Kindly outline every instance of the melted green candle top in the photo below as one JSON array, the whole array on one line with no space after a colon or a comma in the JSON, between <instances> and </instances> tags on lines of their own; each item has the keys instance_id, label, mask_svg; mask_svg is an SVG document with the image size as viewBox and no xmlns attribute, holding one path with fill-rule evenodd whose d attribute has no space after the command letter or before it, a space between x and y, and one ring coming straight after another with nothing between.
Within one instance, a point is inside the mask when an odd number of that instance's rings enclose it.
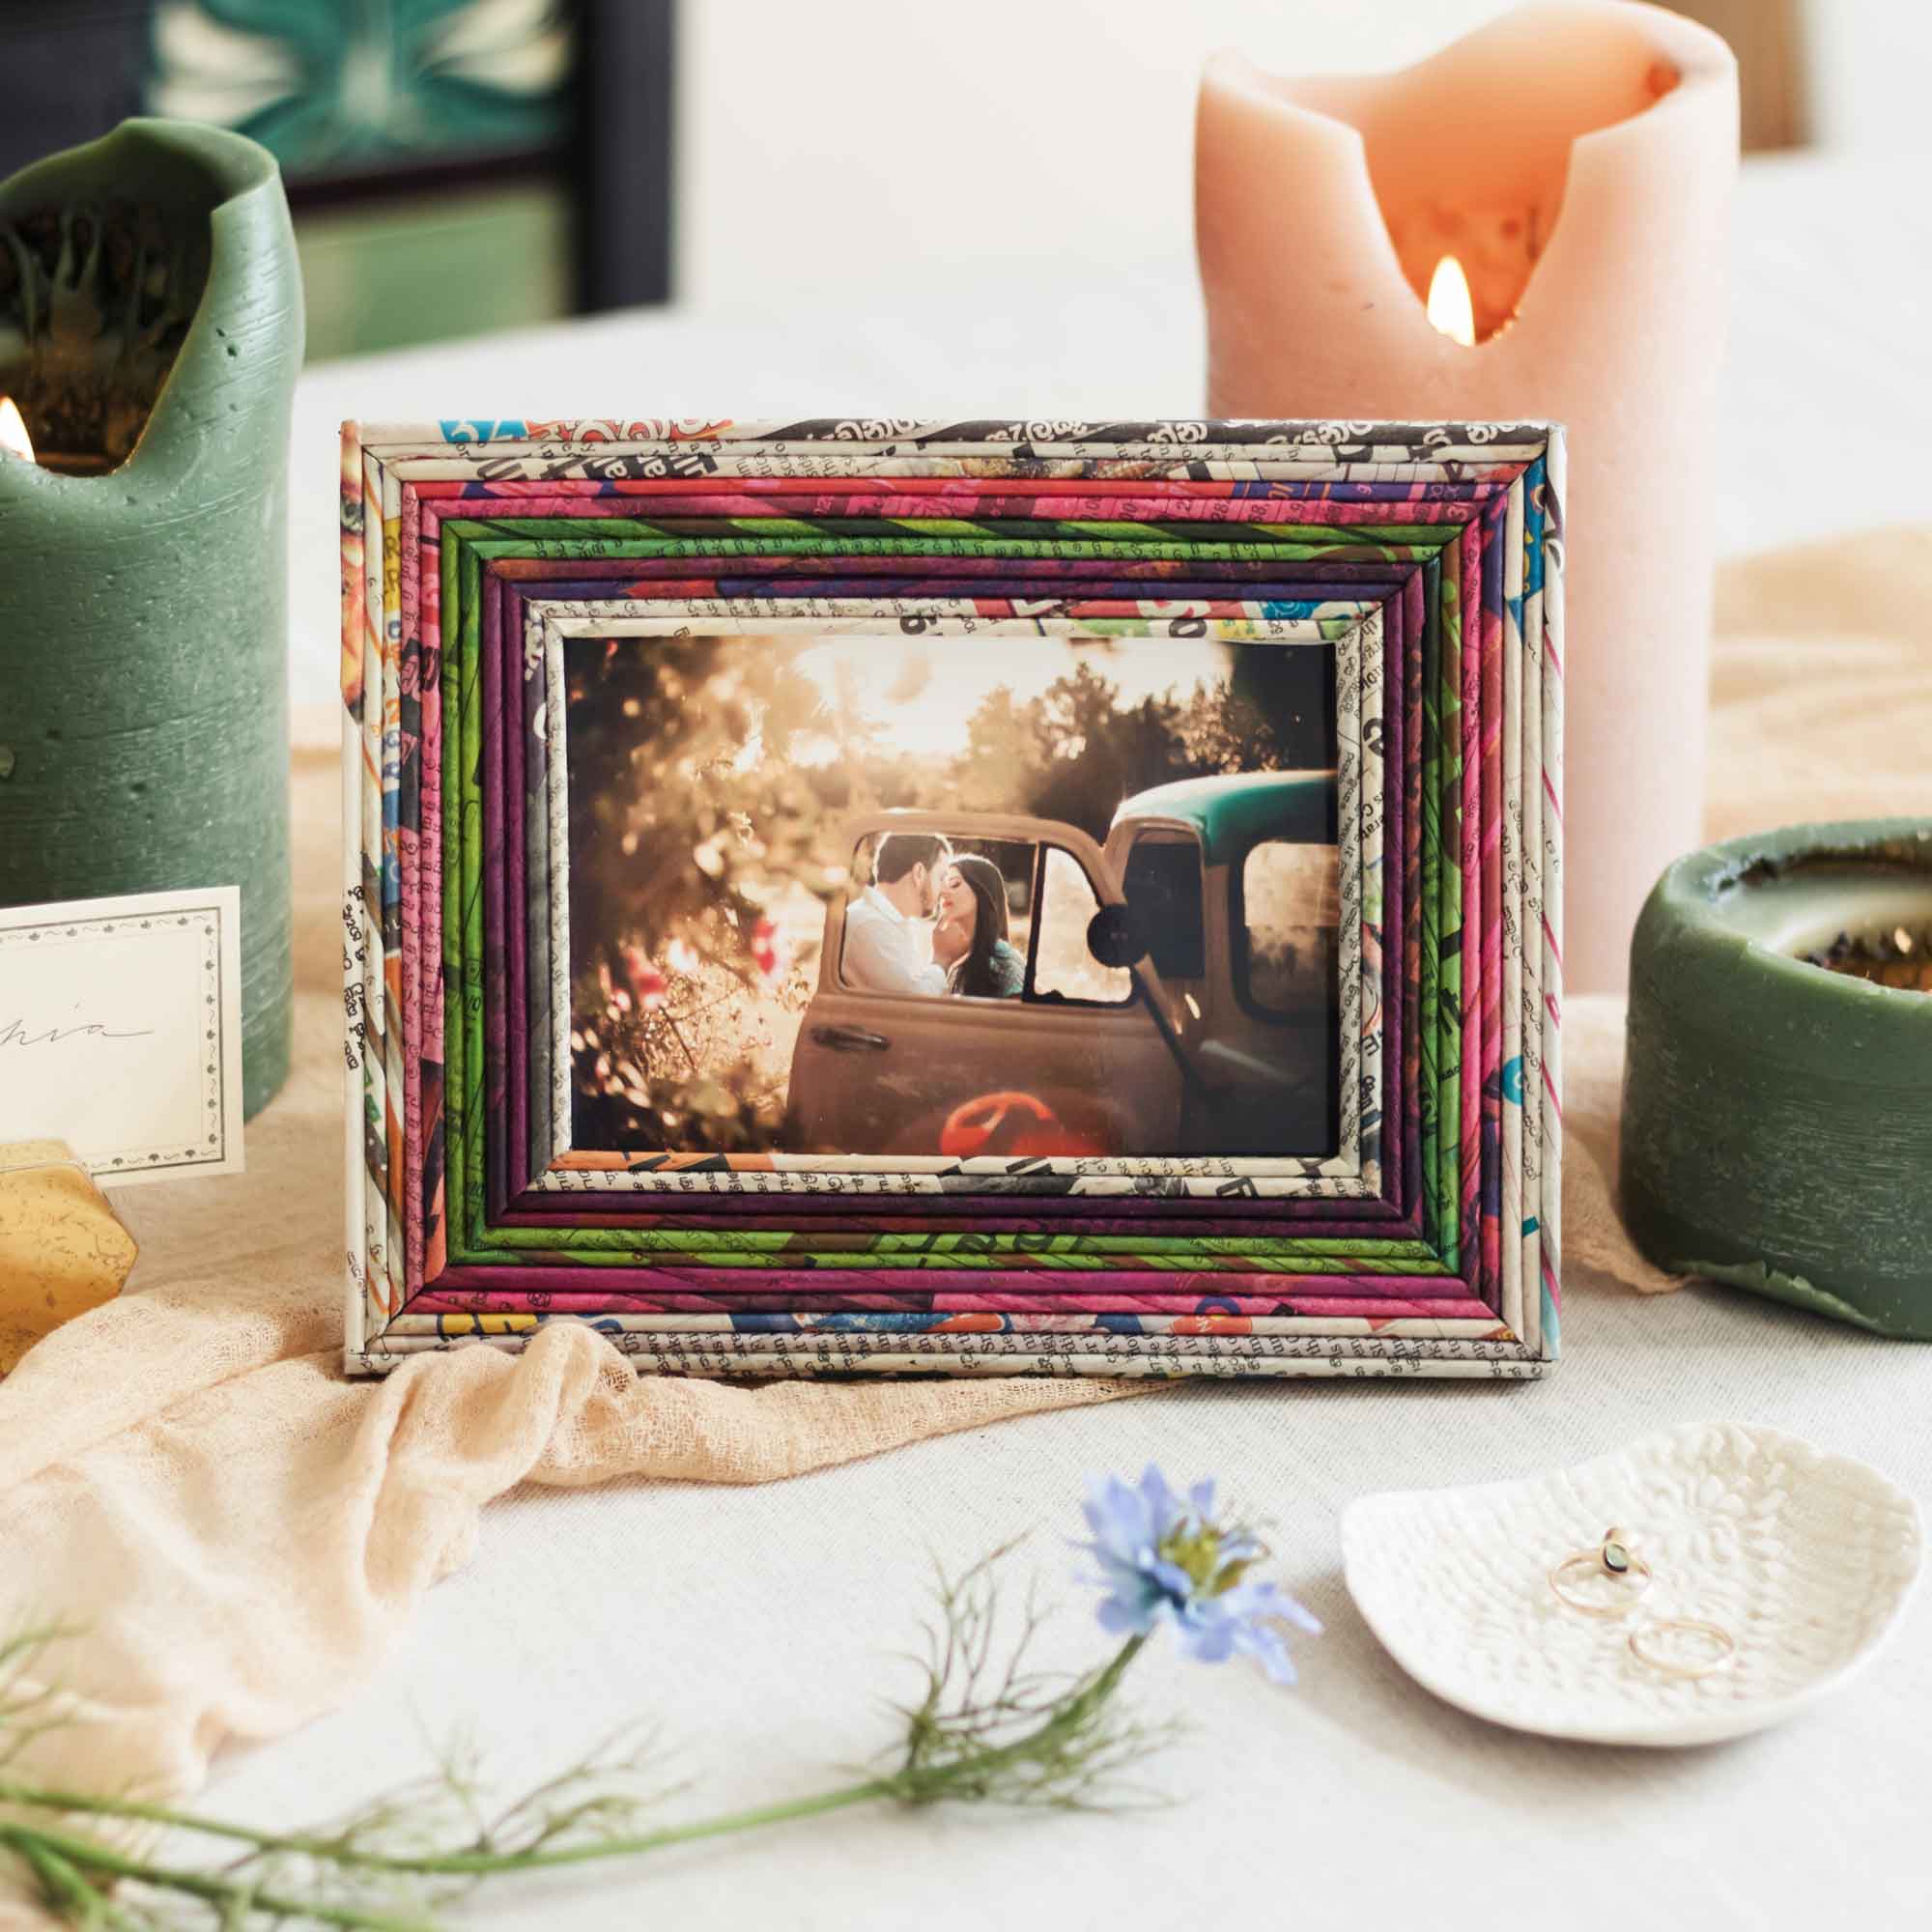
<instances>
[{"instance_id":1,"label":"melted green candle top","mask_svg":"<svg viewBox=\"0 0 1932 1932\"><path fill-rule=\"evenodd\" d=\"M1932 928L1932 824L1896 820L1804 827L1740 839L1690 856L1669 868L1645 906L1633 945L1621 1162L1622 1208L1636 1245L1661 1267L1729 1282L1893 1335L1932 1339L1932 1001L1915 985L1889 983Z\"/></svg>"}]
</instances>

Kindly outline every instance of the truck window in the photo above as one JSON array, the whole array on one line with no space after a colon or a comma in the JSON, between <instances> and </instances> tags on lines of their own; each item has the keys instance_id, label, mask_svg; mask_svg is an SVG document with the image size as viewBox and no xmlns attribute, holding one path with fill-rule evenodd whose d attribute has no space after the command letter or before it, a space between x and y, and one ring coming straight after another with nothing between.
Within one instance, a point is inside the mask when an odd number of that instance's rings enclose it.
<instances>
[{"instance_id":1,"label":"truck window","mask_svg":"<svg viewBox=\"0 0 1932 1932\"><path fill-rule=\"evenodd\" d=\"M1025 997L1069 1000L1093 1004L1122 1005L1132 997L1133 980L1128 968L1109 968L1093 958L1087 944L1088 927L1099 905L1084 867L1068 851L1050 845L1043 850Z\"/></svg>"},{"instance_id":2,"label":"truck window","mask_svg":"<svg viewBox=\"0 0 1932 1932\"><path fill-rule=\"evenodd\" d=\"M1332 1011L1339 997L1337 942L1339 923L1339 867L1337 846L1271 839L1258 842L1246 852L1236 874L1234 929L1237 936L1236 989L1245 1004L1264 1014L1301 1017Z\"/></svg>"},{"instance_id":3,"label":"truck window","mask_svg":"<svg viewBox=\"0 0 1932 1932\"><path fill-rule=\"evenodd\" d=\"M1151 939L1150 957L1163 980L1199 980L1205 977L1205 929L1200 844L1190 836L1150 832L1137 838L1127 856L1123 884L1125 896Z\"/></svg>"},{"instance_id":4,"label":"truck window","mask_svg":"<svg viewBox=\"0 0 1932 1932\"><path fill-rule=\"evenodd\" d=\"M894 834L864 838L854 853L851 891L838 932L837 983L847 991L890 995L1120 1005L1133 998L1132 974L1101 964L1088 952L1088 929L1099 903L1082 863L1063 847L980 838L961 832L942 840L929 836ZM982 903L993 919L1001 955L968 975L968 962L948 954L943 924L958 911L970 913L973 931L980 924ZM960 873L976 873L994 895L989 901L968 900L957 884Z\"/></svg>"},{"instance_id":5,"label":"truck window","mask_svg":"<svg viewBox=\"0 0 1932 1932\"><path fill-rule=\"evenodd\" d=\"M1017 998L1027 948L1037 847L1028 842L913 834L863 837L855 851L851 870L852 888L839 932L838 982L847 990L877 993ZM978 928L980 903L958 889L957 874L975 875L986 889L985 903L1000 949L999 962L983 964L967 983L941 962L939 921L964 910Z\"/></svg>"}]
</instances>

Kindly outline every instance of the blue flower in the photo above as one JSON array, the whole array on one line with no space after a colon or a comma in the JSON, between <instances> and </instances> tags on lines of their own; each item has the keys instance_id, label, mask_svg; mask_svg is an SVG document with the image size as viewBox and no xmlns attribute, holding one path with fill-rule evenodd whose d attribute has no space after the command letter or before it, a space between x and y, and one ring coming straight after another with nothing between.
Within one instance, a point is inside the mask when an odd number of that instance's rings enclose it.
<instances>
[{"instance_id":1,"label":"blue flower","mask_svg":"<svg viewBox=\"0 0 1932 1932\"><path fill-rule=\"evenodd\" d=\"M1293 1684L1296 1677L1280 1627L1287 1624L1317 1634L1321 1625L1306 1608L1270 1582L1250 1579L1246 1574L1265 1552L1252 1533L1213 1522L1213 1481L1198 1482L1183 1498L1175 1494L1157 1466L1150 1463L1136 1488L1117 1477L1092 1478L1083 1513L1095 1540L1082 1547L1097 1559L1100 1575L1091 1579L1108 1591L1098 1610L1100 1625L1114 1634L1145 1636L1164 1620L1174 1626L1184 1653L1198 1661L1218 1663L1238 1653L1254 1657L1274 1683Z\"/></svg>"}]
</instances>

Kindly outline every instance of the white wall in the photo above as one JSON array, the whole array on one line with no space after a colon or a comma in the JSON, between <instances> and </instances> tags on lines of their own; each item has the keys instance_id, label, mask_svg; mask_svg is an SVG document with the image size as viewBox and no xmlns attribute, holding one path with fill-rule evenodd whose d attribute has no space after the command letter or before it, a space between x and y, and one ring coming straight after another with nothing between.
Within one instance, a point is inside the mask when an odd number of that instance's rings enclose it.
<instances>
[{"instance_id":1,"label":"white wall","mask_svg":"<svg viewBox=\"0 0 1932 1932\"><path fill-rule=\"evenodd\" d=\"M1052 260L1185 260L1191 249L1192 123L1198 72L1209 52L1235 45L1273 71L1364 71L1406 64L1506 9L1506 0L689 0L680 16L679 293L696 303L777 307L801 294L839 287L848 305L867 284L939 277L946 264Z\"/></svg>"},{"instance_id":2,"label":"white wall","mask_svg":"<svg viewBox=\"0 0 1932 1932\"><path fill-rule=\"evenodd\" d=\"M691 300L750 309L838 287L845 306L869 283L929 281L957 266L1033 259L1185 263L1191 250L1191 122L1198 71L1210 51L1236 45L1272 71L1367 71L1408 63L1507 8L1508 0L687 0L681 14L679 237L680 292ZM1820 148L1866 156L1924 154L1932 134L1921 98L1932 64L1932 0L1806 0L1813 116Z\"/></svg>"},{"instance_id":3,"label":"white wall","mask_svg":"<svg viewBox=\"0 0 1932 1932\"><path fill-rule=\"evenodd\" d=\"M1928 73L1932 71L1932 8L1923 0L1805 0L1805 39L1814 144L1828 151L1875 157L1913 157L1918 165L1901 186L1920 193L1928 185L1927 156L1932 148L1932 118L1926 114L1924 97Z\"/></svg>"}]
</instances>

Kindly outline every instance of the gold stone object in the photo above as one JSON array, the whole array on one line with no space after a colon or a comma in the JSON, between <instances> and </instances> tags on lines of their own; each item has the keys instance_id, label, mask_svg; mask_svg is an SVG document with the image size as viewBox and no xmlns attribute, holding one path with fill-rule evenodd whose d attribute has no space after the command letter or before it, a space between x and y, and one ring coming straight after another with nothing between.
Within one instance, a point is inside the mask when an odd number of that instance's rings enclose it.
<instances>
[{"instance_id":1,"label":"gold stone object","mask_svg":"<svg viewBox=\"0 0 1932 1932\"><path fill-rule=\"evenodd\" d=\"M116 1296L136 1261L137 1246L90 1175L63 1141L43 1140L0 1145L0 1377L10 1373L28 1350L58 1325Z\"/></svg>"}]
</instances>

